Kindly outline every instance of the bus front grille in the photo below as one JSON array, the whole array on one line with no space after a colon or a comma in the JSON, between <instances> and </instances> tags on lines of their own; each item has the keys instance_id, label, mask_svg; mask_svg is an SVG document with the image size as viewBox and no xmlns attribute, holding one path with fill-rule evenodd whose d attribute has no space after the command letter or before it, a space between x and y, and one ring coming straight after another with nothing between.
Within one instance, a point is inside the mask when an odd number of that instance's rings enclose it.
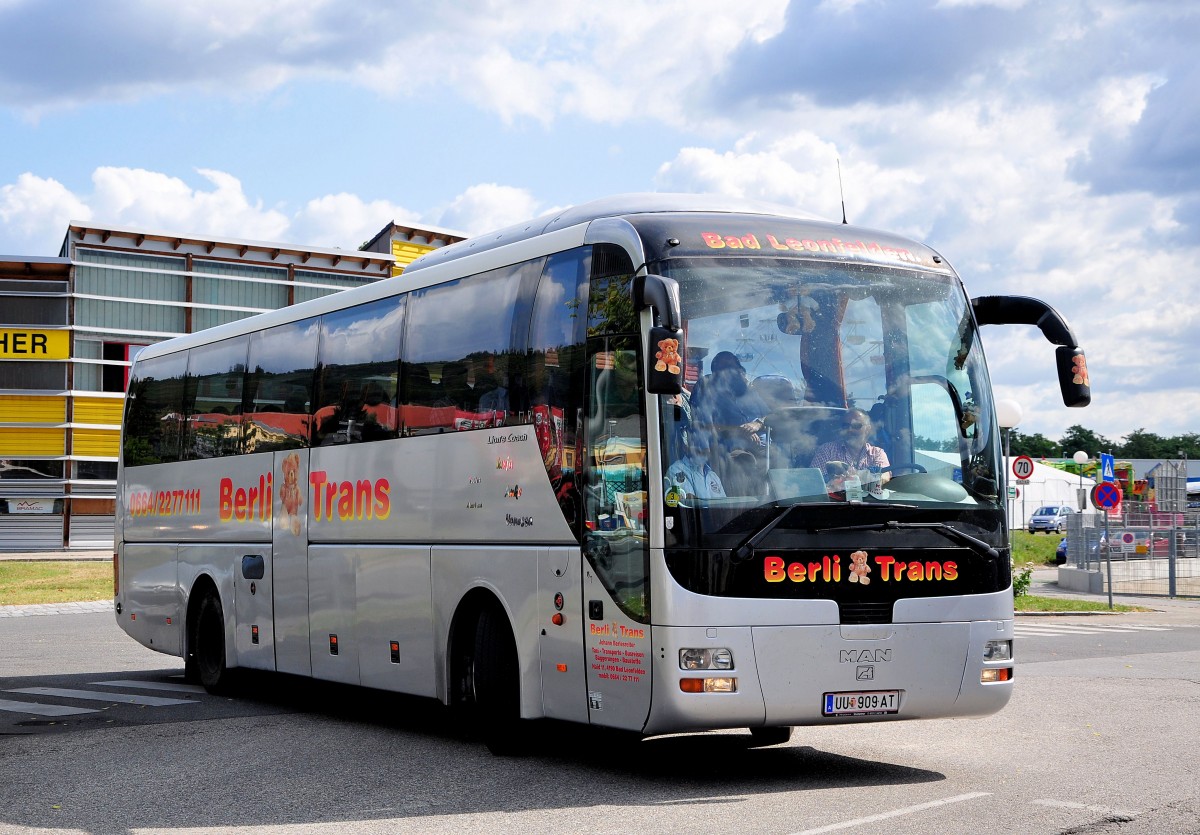
<instances>
[{"instance_id":1,"label":"bus front grille","mask_svg":"<svg viewBox=\"0 0 1200 835\"><path fill-rule=\"evenodd\" d=\"M892 622L893 602L861 602L857 603L839 603L841 624L886 624Z\"/></svg>"}]
</instances>

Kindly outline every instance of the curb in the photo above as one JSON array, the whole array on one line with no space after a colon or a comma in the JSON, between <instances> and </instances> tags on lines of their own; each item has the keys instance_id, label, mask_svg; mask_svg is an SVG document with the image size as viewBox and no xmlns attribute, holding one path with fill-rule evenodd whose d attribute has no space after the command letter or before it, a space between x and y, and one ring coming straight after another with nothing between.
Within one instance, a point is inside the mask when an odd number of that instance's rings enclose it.
<instances>
[{"instance_id":1,"label":"curb","mask_svg":"<svg viewBox=\"0 0 1200 835\"><path fill-rule=\"evenodd\" d=\"M0 619L5 618L52 615L109 612L114 611L114 603L110 600L96 601L16 605L10 605L0 606Z\"/></svg>"}]
</instances>

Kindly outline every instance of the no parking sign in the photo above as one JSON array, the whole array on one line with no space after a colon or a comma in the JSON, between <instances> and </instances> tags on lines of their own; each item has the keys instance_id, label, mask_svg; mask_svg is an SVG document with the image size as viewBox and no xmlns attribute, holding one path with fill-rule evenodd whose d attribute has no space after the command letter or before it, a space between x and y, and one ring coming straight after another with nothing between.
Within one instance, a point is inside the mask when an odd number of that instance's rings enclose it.
<instances>
[{"instance_id":1,"label":"no parking sign","mask_svg":"<svg viewBox=\"0 0 1200 835\"><path fill-rule=\"evenodd\" d=\"M1121 499L1121 494L1120 490L1114 482L1102 482L1095 485L1091 492L1091 501L1096 508L1105 509L1109 509L1117 507L1120 503Z\"/></svg>"}]
</instances>

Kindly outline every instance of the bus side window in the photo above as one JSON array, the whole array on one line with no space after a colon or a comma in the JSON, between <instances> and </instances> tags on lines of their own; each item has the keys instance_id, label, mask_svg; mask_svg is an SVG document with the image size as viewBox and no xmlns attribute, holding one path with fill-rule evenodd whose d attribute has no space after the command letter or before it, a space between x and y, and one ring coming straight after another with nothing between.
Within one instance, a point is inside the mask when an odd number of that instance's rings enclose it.
<instances>
[{"instance_id":1,"label":"bus side window","mask_svg":"<svg viewBox=\"0 0 1200 835\"><path fill-rule=\"evenodd\" d=\"M244 395L244 450L248 453L304 448L309 445L312 400L319 330L318 320L314 318L278 326L252 335L249 351L247 382Z\"/></svg>"},{"instance_id":2,"label":"bus side window","mask_svg":"<svg viewBox=\"0 0 1200 835\"><path fill-rule=\"evenodd\" d=\"M185 395L186 415L182 458L199 459L241 454L241 442L243 387L249 338L244 336L191 349L189 353L187 382Z\"/></svg>"},{"instance_id":3,"label":"bus side window","mask_svg":"<svg viewBox=\"0 0 1200 835\"><path fill-rule=\"evenodd\" d=\"M405 338L401 404L402 420L406 434L425 434L499 426L513 423L509 397L515 370L514 321L522 275L529 265L520 264L411 292Z\"/></svg>"},{"instance_id":4,"label":"bus side window","mask_svg":"<svg viewBox=\"0 0 1200 835\"><path fill-rule=\"evenodd\" d=\"M320 377L313 429L313 446L398 438L400 423L397 403L400 351L404 313L404 297L398 296L322 316L318 365Z\"/></svg>"},{"instance_id":5,"label":"bus side window","mask_svg":"<svg viewBox=\"0 0 1200 835\"><path fill-rule=\"evenodd\" d=\"M126 406L123 455L124 466L135 466L179 461L183 426L185 382L188 356L186 351L141 362L136 365Z\"/></svg>"}]
</instances>

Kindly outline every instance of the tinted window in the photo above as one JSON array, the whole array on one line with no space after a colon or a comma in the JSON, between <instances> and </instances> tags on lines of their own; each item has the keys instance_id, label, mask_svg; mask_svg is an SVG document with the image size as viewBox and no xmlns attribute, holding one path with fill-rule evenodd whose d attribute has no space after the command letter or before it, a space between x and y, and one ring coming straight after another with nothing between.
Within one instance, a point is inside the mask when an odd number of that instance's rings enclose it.
<instances>
[{"instance_id":1,"label":"tinted window","mask_svg":"<svg viewBox=\"0 0 1200 835\"><path fill-rule=\"evenodd\" d=\"M248 337L240 337L191 349L189 355L186 400L187 405L183 455L186 459L208 458L239 454L241 450L241 433L243 402L243 383L246 367Z\"/></svg>"},{"instance_id":2,"label":"tinted window","mask_svg":"<svg viewBox=\"0 0 1200 835\"><path fill-rule=\"evenodd\" d=\"M632 263L624 249L613 245L598 245L593 248L592 265L592 285L588 301L588 335L597 335L607 333L635 333L639 330L637 313L634 309L629 290L634 271Z\"/></svg>"},{"instance_id":3,"label":"tinted window","mask_svg":"<svg viewBox=\"0 0 1200 835\"><path fill-rule=\"evenodd\" d=\"M319 325L316 318L274 327L251 336L248 363L250 373L247 380L245 426L245 451L249 453L308 447L312 409L313 389L319 333Z\"/></svg>"},{"instance_id":4,"label":"tinted window","mask_svg":"<svg viewBox=\"0 0 1200 835\"><path fill-rule=\"evenodd\" d=\"M183 426L185 377L187 368L187 352L181 352L141 362L136 366L127 397L123 445L123 459L126 466L134 466L179 461Z\"/></svg>"},{"instance_id":5,"label":"tinted window","mask_svg":"<svg viewBox=\"0 0 1200 835\"><path fill-rule=\"evenodd\" d=\"M404 310L404 297L395 297L322 316L319 354L320 384L314 423L314 445L320 445L397 438L399 426L397 399L400 348Z\"/></svg>"},{"instance_id":6,"label":"tinted window","mask_svg":"<svg viewBox=\"0 0 1200 835\"><path fill-rule=\"evenodd\" d=\"M568 524L578 531L580 506L576 476L580 418L583 401L583 366L585 361L586 317L590 260L587 248L555 255L548 259L538 288L529 330L528 390L535 431L547 471Z\"/></svg>"},{"instance_id":7,"label":"tinted window","mask_svg":"<svg viewBox=\"0 0 1200 835\"><path fill-rule=\"evenodd\" d=\"M520 403L514 403L514 386L523 384L518 353L514 344L514 324L520 329L529 317L517 315L522 276L536 276L541 261L484 273L411 293L403 357L403 422L407 433L416 434L497 426L520 421Z\"/></svg>"}]
</instances>

